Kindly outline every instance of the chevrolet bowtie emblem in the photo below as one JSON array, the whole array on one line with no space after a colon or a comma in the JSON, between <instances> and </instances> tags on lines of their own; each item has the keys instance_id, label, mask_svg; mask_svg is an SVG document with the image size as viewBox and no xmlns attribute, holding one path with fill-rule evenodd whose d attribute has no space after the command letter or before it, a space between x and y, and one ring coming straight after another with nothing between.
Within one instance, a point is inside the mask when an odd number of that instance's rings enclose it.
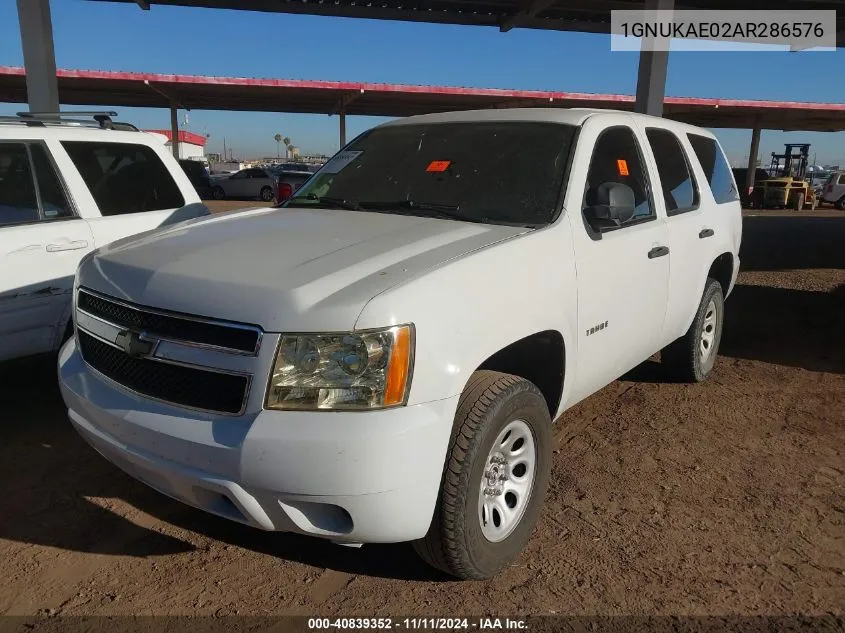
<instances>
[{"instance_id":1,"label":"chevrolet bowtie emblem","mask_svg":"<svg viewBox=\"0 0 845 633\"><path fill-rule=\"evenodd\" d=\"M115 344L121 348L129 357L137 357L149 355L153 351L154 344L149 341L142 340L139 334L128 330L121 330L115 338Z\"/></svg>"}]
</instances>

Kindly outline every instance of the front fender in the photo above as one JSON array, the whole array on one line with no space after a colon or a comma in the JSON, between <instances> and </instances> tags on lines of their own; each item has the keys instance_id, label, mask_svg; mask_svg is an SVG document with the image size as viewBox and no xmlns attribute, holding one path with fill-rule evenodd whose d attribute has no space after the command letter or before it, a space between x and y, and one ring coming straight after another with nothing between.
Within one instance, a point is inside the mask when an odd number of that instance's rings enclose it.
<instances>
[{"instance_id":1,"label":"front fender","mask_svg":"<svg viewBox=\"0 0 845 633\"><path fill-rule=\"evenodd\" d=\"M577 294L574 262L567 254L572 252L568 224L563 224L529 233L447 262L377 296L367 304L358 319L356 329L375 328L393 324L414 323L416 333L415 357L409 404L418 404L448 398L461 393L473 372L494 353L521 339L536 333L551 330L562 334L568 358L575 353L574 325L577 321ZM574 363L567 363L562 402L566 400L573 377Z\"/></svg>"}]
</instances>

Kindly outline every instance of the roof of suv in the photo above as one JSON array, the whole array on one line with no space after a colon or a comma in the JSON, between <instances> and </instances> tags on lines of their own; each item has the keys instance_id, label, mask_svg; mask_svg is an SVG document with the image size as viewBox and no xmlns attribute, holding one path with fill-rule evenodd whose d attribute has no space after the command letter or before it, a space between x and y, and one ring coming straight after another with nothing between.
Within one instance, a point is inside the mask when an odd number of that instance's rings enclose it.
<instances>
[{"instance_id":1,"label":"roof of suv","mask_svg":"<svg viewBox=\"0 0 845 633\"><path fill-rule=\"evenodd\" d=\"M582 108L502 108L500 109L468 110L418 115L397 119L383 124L379 127L428 123L499 121L535 121L567 124L577 126L583 124L589 117L609 114L623 114L632 118L642 125L652 125L683 132L693 132L715 138L708 130L669 119L619 110Z\"/></svg>"},{"instance_id":2,"label":"roof of suv","mask_svg":"<svg viewBox=\"0 0 845 633\"><path fill-rule=\"evenodd\" d=\"M95 139L99 141L124 142L148 142L153 135L140 132L134 125L111 120L117 114L113 112L86 112L36 113L20 113L24 116L0 116L0 139ZM58 114L58 119L54 118Z\"/></svg>"},{"instance_id":3,"label":"roof of suv","mask_svg":"<svg viewBox=\"0 0 845 633\"><path fill-rule=\"evenodd\" d=\"M154 138L158 143L158 138L144 132L103 129L96 127L62 125L30 126L13 123L0 122L0 139L20 139L25 140L56 139L67 140L71 139L84 140L93 140L109 142L128 142L150 144Z\"/></svg>"}]
</instances>

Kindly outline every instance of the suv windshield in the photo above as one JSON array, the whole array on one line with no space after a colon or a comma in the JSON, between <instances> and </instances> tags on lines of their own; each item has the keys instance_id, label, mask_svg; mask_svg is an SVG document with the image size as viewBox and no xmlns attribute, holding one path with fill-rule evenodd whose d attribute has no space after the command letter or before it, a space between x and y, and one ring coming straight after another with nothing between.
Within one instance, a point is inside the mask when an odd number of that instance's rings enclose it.
<instances>
[{"instance_id":1,"label":"suv windshield","mask_svg":"<svg viewBox=\"0 0 845 633\"><path fill-rule=\"evenodd\" d=\"M402 214L498 224L541 226L553 222L563 188L563 180L574 133L574 127L556 123L511 121L507 122L470 122L398 125L374 129L361 136L334 157L283 206L308 206Z\"/></svg>"}]
</instances>

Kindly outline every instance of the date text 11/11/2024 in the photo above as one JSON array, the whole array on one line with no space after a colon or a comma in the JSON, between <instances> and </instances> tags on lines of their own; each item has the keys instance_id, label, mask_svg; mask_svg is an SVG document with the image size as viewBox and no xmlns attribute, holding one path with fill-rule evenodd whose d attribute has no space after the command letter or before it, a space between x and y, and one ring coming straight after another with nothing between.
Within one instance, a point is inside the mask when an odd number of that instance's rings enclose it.
<instances>
[{"instance_id":1,"label":"date text 11/11/2024","mask_svg":"<svg viewBox=\"0 0 845 633\"><path fill-rule=\"evenodd\" d=\"M392 629L403 630L524 630L528 627L525 620L520 619L487 617L479 618L446 618L426 617L400 618L381 617L377 618L309 618L307 625L308 630L388 630Z\"/></svg>"}]
</instances>

